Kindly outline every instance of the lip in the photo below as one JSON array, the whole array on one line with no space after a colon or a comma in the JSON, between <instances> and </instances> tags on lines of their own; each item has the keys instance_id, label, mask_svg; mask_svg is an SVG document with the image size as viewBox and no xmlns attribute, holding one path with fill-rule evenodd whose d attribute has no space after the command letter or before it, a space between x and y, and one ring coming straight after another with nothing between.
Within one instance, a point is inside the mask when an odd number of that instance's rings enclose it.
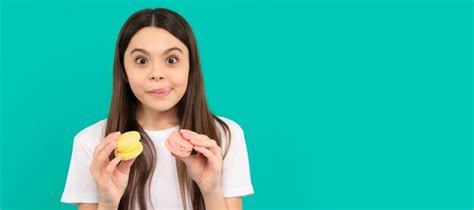
<instances>
[{"instance_id":1,"label":"lip","mask_svg":"<svg viewBox=\"0 0 474 210\"><path fill-rule=\"evenodd\" d=\"M170 91L171 93L171 88L169 87L164 87L166 88L161 88L150 90L152 91L148 92L154 96L159 97L163 97L169 95Z\"/></svg>"}]
</instances>

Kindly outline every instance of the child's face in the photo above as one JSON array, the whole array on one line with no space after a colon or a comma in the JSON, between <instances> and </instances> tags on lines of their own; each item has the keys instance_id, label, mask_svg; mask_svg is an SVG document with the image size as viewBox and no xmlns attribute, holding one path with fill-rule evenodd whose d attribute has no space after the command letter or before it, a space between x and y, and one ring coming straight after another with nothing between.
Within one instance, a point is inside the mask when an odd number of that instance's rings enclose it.
<instances>
[{"instance_id":1,"label":"child's face","mask_svg":"<svg viewBox=\"0 0 474 210\"><path fill-rule=\"evenodd\" d=\"M189 55L187 47L180 41L170 33L164 29L155 27L145 27L138 31L132 38L124 54L124 65L128 80L132 91L145 109L162 112L170 109L174 107L184 95L187 88L187 84L189 71Z\"/></svg>"}]
</instances>

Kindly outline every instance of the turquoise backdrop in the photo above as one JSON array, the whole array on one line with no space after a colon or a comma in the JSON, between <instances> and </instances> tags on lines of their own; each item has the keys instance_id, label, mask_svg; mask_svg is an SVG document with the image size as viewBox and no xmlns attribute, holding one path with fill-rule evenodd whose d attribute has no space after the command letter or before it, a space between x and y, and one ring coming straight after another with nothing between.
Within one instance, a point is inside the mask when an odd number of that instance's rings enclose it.
<instances>
[{"instance_id":1,"label":"turquoise backdrop","mask_svg":"<svg viewBox=\"0 0 474 210\"><path fill-rule=\"evenodd\" d=\"M472 209L473 192L472 95L473 5L469 0L346 0L212 1L80 0L70 1L48 0L2 0L1 4L0 135L0 209L75 209L59 202L69 166L73 136L83 128L107 116L111 92L111 77L114 46L120 28L128 16L142 8L167 7L180 13L188 20L196 34L204 71L206 91L211 108L216 114L236 120L245 130L255 194L244 199L244 209L316 209L419 208Z\"/></svg>"}]
</instances>

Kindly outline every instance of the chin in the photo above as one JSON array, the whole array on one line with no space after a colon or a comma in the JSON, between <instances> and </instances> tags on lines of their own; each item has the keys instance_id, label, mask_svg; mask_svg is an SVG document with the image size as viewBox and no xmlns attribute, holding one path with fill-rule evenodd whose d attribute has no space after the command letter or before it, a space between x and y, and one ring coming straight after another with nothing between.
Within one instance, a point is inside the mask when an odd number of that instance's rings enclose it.
<instances>
[{"instance_id":1,"label":"chin","mask_svg":"<svg viewBox=\"0 0 474 210\"><path fill-rule=\"evenodd\" d=\"M164 112L168 111L173 107L158 107L154 106L156 107L151 107L153 111L160 112Z\"/></svg>"},{"instance_id":2,"label":"chin","mask_svg":"<svg viewBox=\"0 0 474 210\"><path fill-rule=\"evenodd\" d=\"M147 104L148 107L155 111L162 112L168 111L169 110L173 108L176 104L167 102L169 103L162 101L164 102L155 102L151 104Z\"/></svg>"}]
</instances>

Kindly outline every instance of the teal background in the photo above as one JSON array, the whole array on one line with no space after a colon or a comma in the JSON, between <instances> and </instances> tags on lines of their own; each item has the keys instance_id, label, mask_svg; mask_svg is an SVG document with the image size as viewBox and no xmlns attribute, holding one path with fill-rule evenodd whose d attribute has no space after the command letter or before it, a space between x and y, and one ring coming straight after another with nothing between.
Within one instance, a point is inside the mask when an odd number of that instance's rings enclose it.
<instances>
[{"instance_id":1,"label":"teal background","mask_svg":"<svg viewBox=\"0 0 474 210\"><path fill-rule=\"evenodd\" d=\"M472 123L472 2L456 0L344 1L126 1L122 0L82 1L21 1L3 0L1 4L0 137L0 209L75 209L59 202L66 178L74 135L85 127L107 116L111 91L111 77L114 46L120 28L130 14L145 7L166 7L181 13L192 26L197 38L202 60L207 94L211 109L217 114L234 120L242 126L246 135L255 195L244 198L244 209L316 209L419 208L472 209L472 170L473 166Z\"/></svg>"}]
</instances>

